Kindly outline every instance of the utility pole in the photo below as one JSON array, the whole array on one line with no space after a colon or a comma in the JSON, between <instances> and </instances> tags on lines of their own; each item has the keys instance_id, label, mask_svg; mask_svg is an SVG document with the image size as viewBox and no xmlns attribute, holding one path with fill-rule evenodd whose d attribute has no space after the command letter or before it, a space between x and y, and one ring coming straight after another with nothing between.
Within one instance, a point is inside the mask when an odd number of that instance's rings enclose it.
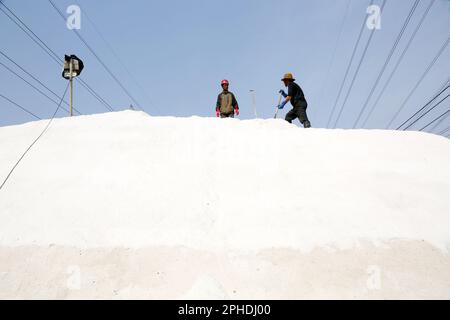
<instances>
[{"instance_id":1,"label":"utility pole","mask_svg":"<svg viewBox=\"0 0 450 320\"><path fill-rule=\"evenodd\" d=\"M70 58L69 65L70 66L69 68L70 72L69 70L70 75L69 75L70 93L70 116L73 116L73 60L74 59Z\"/></svg>"},{"instance_id":2,"label":"utility pole","mask_svg":"<svg viewBox=\"0 0 450 320\"><path fill-rule=\"evenodd\" d=\"M69 80L70 92L70 116L73 116L73 79L81 74L82 71L84 67L84 65L81 59L80 59L74 55L65 55L63 70L62 75L66 80Z\"/></svg>"},{"instance_id":3,"label":"utility pole","mask_svg":"<svg viewBox=\"0 0 450 320\"><path fill-rule=\"evenodd\" d=\"M256 103L256 94L255 90L251 89L253 90L250 90L250 92L252 96L252 101L255 117L256 118L258 118L257 114Z\"/></svg>"}]
</instances>

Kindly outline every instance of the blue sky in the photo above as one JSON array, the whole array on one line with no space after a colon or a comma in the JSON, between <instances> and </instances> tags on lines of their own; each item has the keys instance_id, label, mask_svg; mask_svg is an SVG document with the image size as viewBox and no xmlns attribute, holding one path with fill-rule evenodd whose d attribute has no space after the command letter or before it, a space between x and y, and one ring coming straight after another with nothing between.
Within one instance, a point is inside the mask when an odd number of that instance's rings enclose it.
<instances>
[{"instance_id":1,"label":"blue sky","mask_svg":"<svg viewBox=\"0 0 450 320\"><path fill-rule=\"evenodd\" d=\"M309 104L308 112L314 127L324 127L328 120L362 23L367 16L366 11L370 0L325 0L310 1L292 0L220 0L160 1L132 0L127 2L112 0L53 0L64 13L68 5L77 4L81 7L81 34L148 113L159 116L215 116L214 109L217 95L220 91L220 80L225 78L231 81L230 90L236 94L241 110L241 120L254 118L249 89L256 90L258 115L262 118L272 118L278 98L277 92L282 86L280 79L285 72L292 72L303 89ZM5 4L18 16L59 55L75 54L84 60L83 79L117 110L127 108L132 102L75 35L65 24L47 0L3 0ZM367 125L370 128L384 128L450 34L450 1L436 0L430 12ZM388 0L381 17L381 30L376 30L337 127L347 128L352 126L413 4L414 0ZM0 11L0 49L60 95L65 90L66 82L61 76L61 68ZM56 106L0 66L0 92L43 118L50 117ZM426 103L450 76L450 50L449 46L410 99L394 124L399 124ZM377 96L430 0L422 0L419 4L403 37L371 101ZM0 98L0 127L34 120L29 115ZM106 112L105 108L75 82L75 107L84 114ZM366 27L338 107L340 107L360 57L371 31ZM132 76L126 71L96 32L84 13L92 20L105 39L109 42ZM445 101L419 123L425 124L450 107L450 101ZM340 41L336 44L348 1L349 9ZM439 127L444 128L450 124L449 116ZM0 61L15 69L12 64L0 56ZM382 0L375 0L374 4L381 5ZM283 118L289 108L280 113ZM66 116L62 111L57 116Z\"/></svg>"}]
</instances>

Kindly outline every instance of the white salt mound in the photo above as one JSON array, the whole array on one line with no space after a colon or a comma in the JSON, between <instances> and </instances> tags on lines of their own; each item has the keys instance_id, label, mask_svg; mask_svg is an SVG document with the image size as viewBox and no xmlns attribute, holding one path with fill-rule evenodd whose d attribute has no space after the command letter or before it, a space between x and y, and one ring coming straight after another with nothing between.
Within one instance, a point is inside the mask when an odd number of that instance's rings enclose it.
<instances>
[{"instance_id":1,"label":"white salt mound","mask_svg":"<svg viewBox=\"0 0 450 320\"><path fill-rule=\"evenodd\" d=\"M206 298L285 299L312 298L450 298L450 139L425 133L372 130L353 130L301 129L282 120L241 120L236 119L153 117L141 112L126 111L97 115L55 119L50 128L24 158L0 192L0 298ZM44 120L0 129L0 177L2 181L22 153L47 124Z\"/></svg>"}]
</instances>

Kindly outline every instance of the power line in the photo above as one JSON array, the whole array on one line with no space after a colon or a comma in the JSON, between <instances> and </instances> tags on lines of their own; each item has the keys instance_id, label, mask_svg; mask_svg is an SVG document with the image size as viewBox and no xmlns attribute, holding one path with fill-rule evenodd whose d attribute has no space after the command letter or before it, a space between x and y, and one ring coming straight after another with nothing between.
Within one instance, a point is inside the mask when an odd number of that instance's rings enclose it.
<instances>
[{"instance_id":1,"label":"power line","mask_svg":"<svg viewBox=\"0 0 450 320\"><path fill-rule=\"evenodd\" d=\"M74 32L77 36L99 62L107 72L122 89L125 93L136 105L140 107L140 106L139 102L135 99L125 87L119 80L112 72L109 68L102 60L98 55L87 42L80 34L77 30L73 29ZM52 0L48 0L49 2L58 13L65 22L67 20L66 19L64 15L54 3Z\"/></svg>"},{"instance_id":2,"label":"power line","mask_svg":"<svg viewBox=\"0 0 450 320\"><path fill-rule=\"evenodd\" d=\"M436 123L430 130L430 131L434 131L438 126L450 116L448 113L446 116L445 116Z\"/></svg>"},{"instance_id":3,"label":"power line","mask_svg":"<svg viewBox=\"0 0 450 320\"><path fill-rule=\"evenodd\" d=\"M431 108L421 116L413 122L403 129L403 130L407 130L408 129L416 123L421 119L427 114L431 111L438 106L450 96L450 94L449 94L441 100L434 106Z\"/></svg>"},{"instance_id":4,"label":"power line","mask_svg":"<svg viewBox=\"0 0 450 320\"><path fill-rule=\"evenodd\" d=\"M435 100L444 92L449 88L450 88L450 85L447 86L439 91L433 98L429 101L420 109L409 118L400 125L396 130L398 130L423 110Z\"/></svg>"},{"instance_id":5,"label":"power line","mask_svg":"<svg viewBox=\"0 0 450 320\"><path fill-rule=\"evenodd\" d=\"M62 65L63 61L41 38L34 33L32 29L25 24L21 18L17 16L14 12L3 3L0 2L0 4L8 10L9 14L0 6L0 10L15 24L52 59L58 66ZM114 110L102 97L80 77L77 77L76 80L95 98L109 110L112 111ZM11 17L14 16L20 23L20 24Z\"/></svg>"},{"instance_id":6,"label":"power line","mask_svg":"<svg viewBox=\"0 0 450 320\"><path fill-rule=\"evenodd\" d=\"M67 84L63 95L53 115L43 130L39 135L30 145L25 151L12 168L0 186L0 190L3 188L16 168L25 156L29 151L44 134L48 129L53 120L57 113L66 94L69 86L69 84Z\"/></svg>"},{"instance_id":7,"label":"power line","mask_svg":"<svg viewBox=\"0 0 450 320\"><path fill-rule=\"evenodd\" d=\"M365 127L372 114L379 102L384 93L388 87L403 59L410 47L416 35L422 26L429 12L435 1L436 0L431 0L427 8L421 18L417 26L411 36L397 61L395 66L391 72L385 84L377 97L368 114L362 124L362 127Z\"/></svg>"},{"instance_id":8,"label":"power line","mask_svg":"<svg viewBox=\"0 0 450 320\"><path fill-rule=\"evenodd\" d=\"M14 16L22 25L21 25L0 7L0 10L14 23L34 42L48 55L60 66L63 62L55 52L50 48L46 44L43 40L32 31L30 27L29 27L10 9L3 3L0 3L2 5L10 12L10 14ZM113 111L113 108L101 98L99 94L94 91L85 81L83 81L81 77L77 77L77 79L83 87L109 110ZM31 33L34 37L29 34Z\"/></svg>"},{"instance_id":9,"label":"power line","mask_svg":"<svg viewBox=\"0 0 450 320\"><path fill-rule=\"evenodd\" d=\"M41 118L30 111L24 107L15 102L9 98L0 93L0 97L1 97L12 104L21 109L35 118L40 120Z\"/></svg>"},{"instance_id":10,"label":"power line","mask_svg":"<svg viewBox=\"0 0 450 320\"><path fill-rule=\"evenodd\" d=\"M89 85L79 76L74 79L77 81L95 98L101 103L105 106L104 107L110 111L114 111L114 108L107 102Z\"/></svg>"},{"instance_id":11,"label":"power line","mask_svg":"<svg viewBox=\"0 0 450 320\"><path fill-rule=\"evenodd\" d=\"M436 122L430 130L430 132L431 132L436 129L436 127L440 125L447 117L443 117L445 118L440 119L437 123ZM442 90L449 84L450 84L450 78L448 78L447 81L444 82L440 89L436 91L435 95Z\"/></svg>"},{"instance_id":12,"label":"power line","mask_svg":"<svg viewBox=\"0 0 450 320\"><path fill-rule=\"evenodd\" d=\"M440 115L440 116L436 118L425 126L418 130L421 131L422 131L427 127L441 118L450 113L450 109L449 109L444 113Z\"/></svg>"},{"instance_id":13,"label":"power line","mask_svg":"<svg viewBox=\"0 0 450 320\"><path fill-rule=\"evenodd\" d=\"M388 129L398 116L414 93L437 61L446 48L450 41L450 36L444 43L429 65L425 71L419 79L413 88L392 118L386 127L386 129Z\"/></svg>"},{"instance_id":14,"label":"power line","mask_svg":"<svg viewBox=\"0 0 450 320\"><path fill-rule=\"evenodd\" d=\"M374 27L370 35L365 47L354 75L341 108L336 119L334 125L334 129L337 125L338 121L339 121L346 104L354 85L356 79L359 73L359 71L364 60L374 34L376 29ZM387 0L383 0L382 6L381 7L381 11L383 11L385 5Z\"/></svg>"},{"instance_id":15,"label":"power line","mask_svg":"<svg viewBox=\"0 0 450 320\"><path fill-rule=\"evenodd\" d=\"M366 25L366 16L364 16L364 19L360 29L360 31L355 45L350 59L343 79L337 96L333 106L332 111L329 117L327 124L327 129L329 126L333 116L339 100L345 83L349 73L352 64L363 33L364 29ZM374 0L370 0L370 5L374 4Z\"/></svg>"},{"instance_id":16,"label":"power line","mask_svg":"<svg viewBox=\"0 0 450 320\"><path fill-rule=\"evenodd\" d=\"M435 124L433 126L430 130L431 131L433 131L437 129L450 115L447 115L441 119Z\"/></svg>"},{"instance_id":17,"label":"power line","mask_svg":"<svg viewBox=\"0 0 450 320\"><path fill-rule=\"evenodd\" d=\"M443 135L447 133L449 130L450 132L450 126L448 126L448 127L437 134L442 135Z\"/></svg>"},{"instance_id":18,"label":"power line","mask_svg":"<svg viewBox=\"0 0 450 320\"><path fill-rule=\"evenodd\" d=\"M106 45L112 54L127 73L131 79L141 90L147 98L151 105L159 112L159 109L153 104L152 100L148 95L147 90L144 89L142 85L138 82L136 78L127 67L123 61L119 56L116 51L110 43L108 42L94 22L90 17L87 12L85 8L83 8L83 15L89 22L92 26L96 32Z\"/></svg>"},{"instance_id":19,"label":"power line","mask_svg":"<svg viewBox=\"0 0 450 320\"><path fill-rule=\"evenodd\" d=\"M54 100L41 90L35 86L27 80L21 76L13 70L4 64L5 63L0 62L0 65L16 76L23 81L33 88L36 91L42 95L55 104L58 104L58 102ZM62 108L67 112L69 112L69 110L63 107Z\"/></svg>"},{"instance_id":20,"label":"power line","mask_svg":"<svg viewBox=\"0 0 450 320\"><path fill-rule=\"evenodd\" d=\"M337 49L341 39L343 30L348 17L349 9L352 0L348 0L347 3L344 16L340 25L340 30L338 36L334 45L334 49L332 55L332 57L329 64L325 79L320 90L319 99L321 99L323 95L323 90L324 92L326 82L329 77L331 70L332 66L334 65ZM320 103L317 104L320 105Z\"/></svg>"},{"instance_id":21,"label":"power line","mask_svg":"<svg viewBox=\"0 0 450 320\"><path fill-rule=\"evenodd\" d=\"M396 39L387 58L386 59L382 68L363 106L358 116L353 125L353 129L355 128L364 112L378 85L395 51L412 17L418 5L419 1L420 0L416 0L413 5L403 25L401 30Z\"/></svg>"},{"instance_id":22,"label":"power line","mask_svg":"<svg viewBox=\"0 0 450 320\"><path fill-rule=\"evenodd\" d=\"M10 8L3 3L0 2L0 5L1 5L8 10L9 14L0 6L0 9L3 13L27 35L32 40L42 48L58 65L60 65L62 60L59 60L57 55L31 30ZM20 24L15 20L11 17L11 15L15 17L22 24ZM28 33L30 33L35 37L33 37ZM40 43L36 40L37 38L40 42Z\"/></svg>"},{"instance_id":23,"label":"power line","mask_svg":"<svg viewBox=\"0 0 450 320\"><path fill-rule=\"evenodd\" d=\"M53 91L41 81L34 76L24 68L3 52L0 49L0 54L29 76L47 90L59 99L61 98ZM82 114L76 108L72 108L79 114ZM68 106L70 105L65 101L62 102Z\"/></svg>"}]
</instances>

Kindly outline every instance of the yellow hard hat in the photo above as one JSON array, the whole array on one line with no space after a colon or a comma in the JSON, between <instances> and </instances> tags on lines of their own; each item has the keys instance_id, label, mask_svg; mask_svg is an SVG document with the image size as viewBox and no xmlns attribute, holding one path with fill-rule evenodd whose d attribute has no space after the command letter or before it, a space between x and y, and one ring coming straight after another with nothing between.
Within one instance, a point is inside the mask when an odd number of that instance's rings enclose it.
<instances>
[{"instance_id":1,"label":"yellow hard hat","mask_svg":"<svg viewBox=\"0 0 450 320\"><path fill-rule=\"evenodd\" d=\"M290 80L295 81L295 78L294 78L292 73L286 73L281 80L283 81L286 80Z\"/></svg>"}]
</instances>

